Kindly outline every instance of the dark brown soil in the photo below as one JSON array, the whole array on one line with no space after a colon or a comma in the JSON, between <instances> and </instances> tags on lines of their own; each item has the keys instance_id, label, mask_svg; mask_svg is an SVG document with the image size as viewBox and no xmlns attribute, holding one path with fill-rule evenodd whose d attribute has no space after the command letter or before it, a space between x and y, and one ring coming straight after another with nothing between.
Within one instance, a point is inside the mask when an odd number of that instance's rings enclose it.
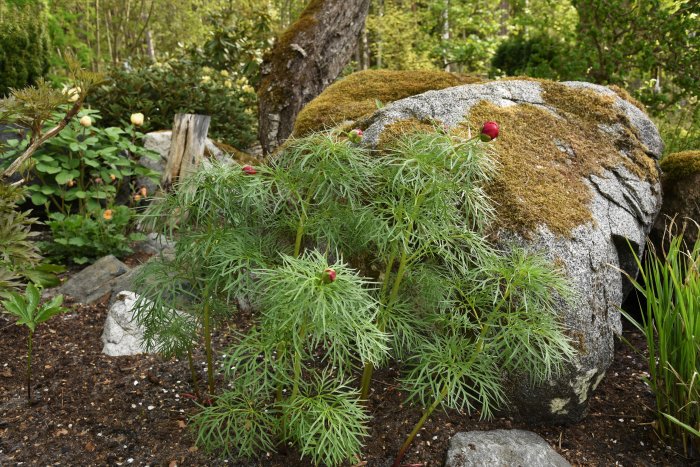
<instances>
[{"instance_id":1,"label":"dark brown soil","mask_svg":"<svg viewBox=\"0 0 700 467\"><path fill-rule=\"evenodd\" d=\"M106 314L105 305L87 306L75 304L70 313L56 317L36 332L32 407L26 402L25 367L26 331L0 315L0 465L132 465L199 466L222 465L289 467L310 465L307 459L301 460L294 451L264 454L256 462L221 461L195 448L193 434L188 427L188 417L196 411L196 405L187 395L192 392L185 361L163 360L156 356L108 357L102 354L100 337ZM574 426L532 426L503 419L486 422L453 411L436 413L425 426L403 462L412 466L442 466L450 436L459 431L504 428L524 428L537 432L574 465L686 465L690 462L657 440L653 428L653 398L642 380L646 367L643 359L619 342L615 361L592 399L590 415ZM420 409L402 404L402 394L394 384L395 369L378 373L370 406L374 416L371 433L358 466L388 466L404 438L420 416ZM626 338L639 347L644 345L639 334L627 330ZM203 358L199 355L198 363L204 375ZM220 336L219 349L224 350Z\"/></svg>"}]
</instances>

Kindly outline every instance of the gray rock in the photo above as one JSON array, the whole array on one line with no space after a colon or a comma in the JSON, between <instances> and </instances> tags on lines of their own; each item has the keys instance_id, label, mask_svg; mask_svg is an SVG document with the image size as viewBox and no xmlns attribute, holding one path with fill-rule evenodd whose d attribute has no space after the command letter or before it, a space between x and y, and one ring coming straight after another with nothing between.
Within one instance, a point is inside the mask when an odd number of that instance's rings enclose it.
<instances>
[{"instance_id":1,"label":"gray rock","mask_svg":"<svg viewBox=\"0 0 700 467\"><path fill-rule=\"evenodd\" d=\"M514 467L570 467L569 463L548 444L543 438L532 432L520 430L496 430L492 431L477 431L457 433L450 441L445 467L499 467L503 466Z\"/></svg>"},{"instance_id":2,"label":"gray rock","mask_svg":"<svg viewBox=\"0 0 700 467\"><path fill-rule=\"evenodd\" d=\"M122 291L117 294L116 300L110 307L105 323L102 336L103 348L102 353L111 356L125 356L146 353L143 343L144 330L134 320L134 305L138 298L138 295L129 291Z\"/></svg>"},{"instance_id":3,"label":"gray rock","mask_svg":"<svg viewBox=\"0 0 700 467\"><path fill-rule=\"evenodd\" d=\"M149 233L144 241L140 242L137 248L144 253L156 255L161 253L166 254L173 251L176 242L169 240L163 235L156 233Z\"/></svg>"},{"instance_id":4,"label":"gray rock","mask_svg":"<svg viewBox=\"0 0 700 467\"><path fill-rule=\"evenodd\" d=\"M573 228L569 235L556 234L543 221L525 236L502 227L498 232L499 243L506 249L518 244L530 250L543 252L550 260L562 264L576 293L572 306L561 306L558 312L561 321L567 326L579 352L575 362L562 374L540 387L532 388L524 378L512 377L507 384L512 413L532 421L567 422L577 421L585 415L589 396L602 379L614 356L614 336L621 333L620 306L630 288L620 270L636 275L636 266L630 245L639 256L643 252L646 237L660 208L661 194L660 186L653 173L649 178L639 177L621 165L598 170L582 180L591 192L589 208L592 220ZM459 86L425 93L393 102L367 119L362 143L376 147L384 129L393 123L406 120L436 121L448 128L454 128L465 120L472 108L483 101L502 107L529 105L559 117L558 109L544 100L540 82L511 80ZM663 147L656 127L643 112L607 88L586 83L563 83L570 87L583 87L615 98L613 105L624 113L629 124L598 125L601 138L622 138L624 134L637 136L619 145L620 160L631 160L629 151L640 150L654 161L659 157ZM569 165L576 156L563 135L551 135L552 142L567 157ZM538 183L549 183L545 178Z\"/></svg>"},{"instance_id":5,"label":"gray rock","mask_svg":"<svg viewBox=\"0 0 700 467\"><path fill-rule=\"evenodd\" d=\"M70 279L59 288L58 293L70 296L81 303L88 304L94 303L112 292L115 285L122 276L130 272L130 268L113 256L113 254L102 258L93 264L84 269Z\"/></svg>"}]
</instances>

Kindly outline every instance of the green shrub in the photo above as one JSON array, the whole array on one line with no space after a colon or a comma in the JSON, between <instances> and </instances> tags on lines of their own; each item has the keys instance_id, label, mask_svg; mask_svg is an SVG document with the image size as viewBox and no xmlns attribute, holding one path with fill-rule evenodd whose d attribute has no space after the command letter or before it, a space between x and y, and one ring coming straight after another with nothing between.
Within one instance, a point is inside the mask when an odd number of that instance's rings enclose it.
<instances>
[{"instance_id":1,"label":"green shrub","mask_svg":"<svg viewBox=\"0 0 700 467\"><path fill-rule=\"evenodd\" d=\"M439 406L481 411L484 416L503 404L503 369L527 375L537 384L557 373L574 353L553 313L556 301L569 295L560 274L538 256L517 250L507 255L488 245L484 232L493 211L483 189L495 169L486 144L439 133L405 135L389 148L375 155L335 133L314 134L291 142L266 165L215 167L198 172L183 180L174 192L150 205L145 222L177 239L174 257L149 262L134 283L140 284L136 320L144 326L146 346L171 354L190 353L202 334L208 359L209 394L215 393L214 355L210 335L214 326L224 324L243 300L254 307L253 326L236 338L222 365L229 384L227 390L195 417L198 444L208 450L222 450L226 455L251 456L282 441L293 443L314 464L338 465L358 454L368 430L368 414L360 401L367 398L373 368L383 366L394 356L406 362L403 389L429 408L408 440L407 445L430 413ZM362 374L356 387L348 384Z\"/></svg>"},{"instance_id":2,"label":"green shrub","mask_svg":"<svg viewBox=\"0 0 700 467\"><path fill-rule=\"evenodd\" d=\"M698 104L698 100L695 98L681 104L678 104L658 115L655 119L658 128L665 145L664 150L665 155L691 150L700 150L700 104Z\"/></svg>"},{"instance_id":3,"label":"green shrub","mask_svg":"<svg viewBox=\"0 0 700 467\"><path fill-rule=\"evenodd\" d=\"M527 39L517 36L510 37L500 44L491 62L492 74L500 74L504 73L509 76L517 76L521 75L556 80L573 80L582 79L585 75L585 63L577 58L576 52L573 48L546 35L542 35Z\"/></svg>"},{"instance_id":4,"label":"green shrub","mask_svg":"<svg viewBox=\"0 0 700 467\"><path fill-rule=\"evenodd\" d=\"M42 243L42 248L52 257L81 264L108 254L122 255L131 251L127 244L140 236L128 233L134 213L133 209L125 206L114 206L120 193L130 205L138 205L147 194L137 183L137 177L150 177L157 181L157 174L137 163L139 157L160 158L156 153L145 149L136 143L144 136L132 126L124 128L112 127L102 128L91 123L100 120L100 112L93 110L83 110L61 133L48 141L32 155L32 165L28 178L33 181L26 188L33 204L44 208L50 218L47 223L53 235L53 241ZM29 143L29 139L21 141L13 140L8 142L9 150L0 156L0 165L11 162ZM80 119L90 118L90 126L81 126ZM112 219L103 218L108 210ZM49 121L47 125L52 126L56 121Z\"/></svg>"},{"instance_id":5,"label":"green shrub","mask_svg":"<svg viewBox=\"0 0 700 467\"><path fill-rule=\"evenodd\" d=\"M670 226L668 232L670 241L666 252L656 252L650 243L648 257L643 265L637 257L637 263L641 272L639 280L629 279L645 299L647 308L642 310L642 321L638 322L625 313L626 317L645 335L648 349L649 378L648 382L656 398L657 430L661 437L670 441L681 440L686 455L700 446L700 362L700 238L689 247L684 244L682 235L674 236Z\"/></svg>"},{"instance_id":6,"label":"green shrub","mask_svg":"<svg viewBox=\"0 0 700 467\"><path fill-rule=\"evenodd\" d=\"M61 213L52 213L46 223L51 230L52 238L50 242L43 243L42 247L46 254L54 258L70 261L76 264L83 264L109 254L117 256L122 256L131 252L130 243L145 238L142 234L129 232L134 216L133 209L123 206L112 206L103 210L92 210L84 214L65 215Z\"/></svg>"},{"instance_id":7,"label":"green shrub","mask_svg":"<svg viewBox=\"0 0 700 467\"><path fill-rule=\"evenodd\" d=\"M170 59L160 63L150 64L134 63L129 66L112 68L108 74L108 82L97 89L88 99L91 104L101 109L104 123L111 126L127 125L130 114L138 112L145 114L147 119L142 130L149 131L171 129L175 113L192 113L212 116L208 136L239 148L246 148L255 141L256 132L255 93L246 78L230 72L201 67L191 58L183 57Z\"/></svg>"},{"instance_id":8,"label":"green shrub","mask_svg":"<svg viewBox=\"0 0 700 467\"><path fill-rule=\"evenodd\" d=\"M0 292L5 290L18 288L30 281L47 287L57 285L59 281L55 276L56 272L63 271L60 267L43 262L38 245L32 240L37 234L30 229L38 223L36 219L30 217L31 211L20 211L19 206L25 200L25 191L21 188L12 186L8 184L0 183Z\"/></svg>"},{"instance_id":9,"label":"green shrub","mask_svg":"<svg viewBox=\"0 0 700 467\"><path fill-rule=\"evenodd\" d=\"M49 39L46 29L47 16L46 5L40 1L34 2L4 2L0 4L0 97L8 95L11 87L17 89L33 84L47 73L49 68Z\"/></svg>"}]
</instances>

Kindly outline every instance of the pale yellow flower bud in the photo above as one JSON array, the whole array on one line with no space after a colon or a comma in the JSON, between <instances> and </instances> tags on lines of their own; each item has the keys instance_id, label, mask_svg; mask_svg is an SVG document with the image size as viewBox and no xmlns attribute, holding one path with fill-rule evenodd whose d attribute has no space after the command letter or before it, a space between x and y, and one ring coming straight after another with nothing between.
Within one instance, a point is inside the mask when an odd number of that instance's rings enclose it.
<instances>
[{"instance_id":1,"label":"pale yellow flower bud","mask_svg":"<svg viewBox=\"0 0 700 467\"><path fill-rule=\"evenodd\" d=\"M80 117L79 123L84 127L88 128L92 126L92 122L91 118L87 115L86 115L81 118Z\"/></svg>"},{"instance_id":2,"label":"pale yellow flower bud","mask_svg":"<svg viewBox=\"0 0 700 467\"><path fill-rule=\"evenodd\" d=\"M133 113L135 114L131 114L130 119L131 123L136 126L140 126L143 125L144 121L144 115L141 113Z\"/></svg>"}]
</instances>

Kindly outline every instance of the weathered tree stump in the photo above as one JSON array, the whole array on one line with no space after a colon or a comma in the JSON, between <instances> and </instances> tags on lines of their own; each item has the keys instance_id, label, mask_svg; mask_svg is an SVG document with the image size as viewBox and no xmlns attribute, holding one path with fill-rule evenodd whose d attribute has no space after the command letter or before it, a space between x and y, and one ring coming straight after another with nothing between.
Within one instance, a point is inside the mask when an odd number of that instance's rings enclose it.
<instances>
[{"instance_id":1,"label":"weathered tree stump","mask_svg":"<svg viewBox=\"0 0 700 467\"><path fill-rule=\"evenodd\" d=\"M336 79L353 54L369 8L370 0L312 0L295 23L290 26L279 38L275 46L265 58L261 69L262 79L258 93L259 101L259 138L265 154L271 152L292 134L294 122L299 111Z\"/></svg>"},{"instance_id":2,"label":"weathered tree stump","mask_svg":"<svg viewBox=\"0 0 700 467\"><path fill-rule=\"evenodd\" d=\"M203 158L208 130L211 120L211 116L190 114L175 114L171 142L166 165L161 181L161 186L168 187L176 180L196 170Z\"/></svg>"}]
</instances>

